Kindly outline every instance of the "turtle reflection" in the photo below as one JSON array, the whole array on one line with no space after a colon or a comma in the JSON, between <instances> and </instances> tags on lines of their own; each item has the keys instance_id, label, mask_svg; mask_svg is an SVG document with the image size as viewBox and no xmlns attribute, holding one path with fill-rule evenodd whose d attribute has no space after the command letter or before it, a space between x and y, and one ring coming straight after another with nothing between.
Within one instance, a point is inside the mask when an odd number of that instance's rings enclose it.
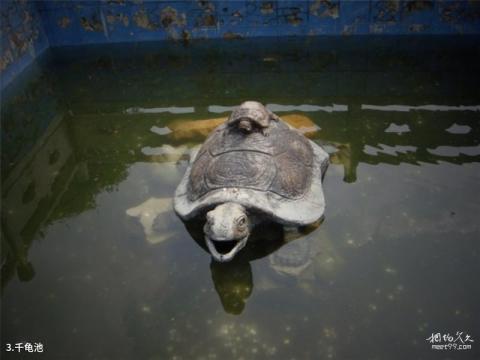
<instances>
[{"instance_id":1,"label":"turtle reflection","mask_svg":"<svg viewBox=\"0 0 480 360\"><path fill-rule=\"evenodd\" d=\"M244 310L245 304L252 292L253 288L253 279L251 267L249 262L235 260L228 263L220 263L212 260L210 266L211 274L215 289L218 294L223 307L226 312L231 314L238 315Z\"/></svg>"},{"instance_id":2,"label":"turtle reflection","mask_svg":"<svg viewBox=\"0 0 480 360\"><path fill-rule=\"evenodd\" d=\"M281 277L290 281L294 281L298 287L310 294L314 294L323 298L328 295L322 286L313 286L313 284L323 283L327 285L335 282L336 276L339 270L343 267L344 261L326 227L316 224L301 232L289 231L285 233L285 245L275 252L269 255L269 263L272 270Z\"/></svg>"},{"instance_id":3,"label":"turtle reflection","mask_svg":"<svg viewBox=\"0 0 480 360\"><path fill-rule=\"evenodd\" d=\"M250 262L267 256L271 257L282 250L282 246L295 240L295 243L299 242L299 248L303 249L308 252L310 244L301 245L305 236L317 229L321 222L318 222L310 226L299 229L291 230L275 223L265 223L257 226L252 233L251 241L233 261L226 263L217 262L212 259L210 265L211 275L214 286L224 310L228 313L236 315L241 314L245 307L247 301L253 291L254 285L254 280ZM185 223L186 228L194 240L208 253L208 249L203 236L203 223L199 221ZM304 258L308 262L312 254L304 254L297 259L300 263ZM275 269L276 266L271 266Z\"/></svg>"}]
</instances>

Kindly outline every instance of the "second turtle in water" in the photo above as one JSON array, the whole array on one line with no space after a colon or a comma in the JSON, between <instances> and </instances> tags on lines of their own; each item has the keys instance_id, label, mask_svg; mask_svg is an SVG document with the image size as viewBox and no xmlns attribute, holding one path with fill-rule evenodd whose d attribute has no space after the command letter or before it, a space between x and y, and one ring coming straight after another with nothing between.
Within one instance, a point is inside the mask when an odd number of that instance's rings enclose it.
<instances>
[{"instance_id":1,"label":"second turtle in water","mask_svg":"<svg viewBox=\"0 0 480 360\"><path fill-rule=\"evenodd\" d=\"M328 155L322 148L280 120L269 123L269 137L260 132L245 133L233 125L223 124L215 129L198 151L192 152L190 165L176 191L174 201L175 212L183 219L188 220L200 216L205 218L204 234L207 246L214 259L221 262L230 261L246 244L252 228L261 221L268 220L289 226L302 226L310 224L324 216L325 202L322 187L322 177L328 166Z\"/></svg>"}]
</instances>

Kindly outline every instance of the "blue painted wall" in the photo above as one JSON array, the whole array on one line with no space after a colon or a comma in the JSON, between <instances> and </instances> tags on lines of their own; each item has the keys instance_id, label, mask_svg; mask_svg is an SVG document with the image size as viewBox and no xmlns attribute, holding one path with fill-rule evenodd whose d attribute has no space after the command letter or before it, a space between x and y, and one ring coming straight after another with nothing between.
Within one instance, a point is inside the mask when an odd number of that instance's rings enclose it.
<instances>
[{"instance_id":1,"label":"blue painted wall","mask_svg":"<svg viewBox=\"0 0 480 360\"><path fill-rule=\"evenodd\" d=\"M404 0L380 1L375 0L365 1L313 0L301 1L128 1L42 1L40 7L50 42L53 46L92 43L161 40L170 38L177 39L208 38L233 38L263 36L316 35L400 34L427 34L480 33L480 1L408 1Z\"/></svg>"},{"instance_id":2,"label":"blue painted wall","mask_svg":"<svg viewBox=\"0 0 480 360\"><path fill-rule=\"evenodd\" d=\"M53 1L1 0L1 41L2 47L0 65L2 88L40 53L49 46L78 45L100 43L166 40L187 41L193 39L216 38L234 39L264 36L302 36L384 34L480 34L480 1L467 0L448 1L442 0L436 1L420 0L416 1L398 0L383 1L373 0L365 1L327 0L269 1L248 0L240 1L211 1L205 0L179 1L115 0L91 1Z\"/></svg>"},{"instance_id":3,"label":"blue painted wall","mask_svg":"<svg viewBox=\"0 0 480 360\"><path fill-rule=\"evenodd\" d=\"M0 64L0 84L2 89L27 67L31 64L34 59L50 46L44 28L36 3L25 1L16 1L0 0L1 39Z\"/></svg>"}]
</instances>

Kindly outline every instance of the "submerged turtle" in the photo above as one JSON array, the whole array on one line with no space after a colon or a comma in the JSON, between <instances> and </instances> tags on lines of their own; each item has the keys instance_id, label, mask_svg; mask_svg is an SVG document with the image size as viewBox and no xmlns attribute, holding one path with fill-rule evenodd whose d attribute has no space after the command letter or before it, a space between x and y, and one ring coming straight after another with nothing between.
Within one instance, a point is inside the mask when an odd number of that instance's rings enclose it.
<instances>
[{"instance_id":1,"label":"submerged turtle","mask_svg":"<svg viewBox=\"0 0 480 360\"><path fill-rule=\"evenodd\" d=\"M255 131L260 131L264 136L268 136L270 124L271 121L279 121L279 117L274 114L260 103L255 101L246 101L236 108L235 108L227 121L227 125L231 127L235 127L246 133L251 133Z\"/></svg>"},{"instance_id":2,"label":"submerged turtle","mask_svg":"<svg viewBox=\"0 0 480 360\"><path fill-rule=\"evenodd\" d=\"M282 121L275 121L269 125L270 136L266 137L257 131L246 135L227 123L216 128L200 149L192 152L190 165L176 191L174 201L175 212L183 219L188 220L203 215L206 219L204 230L206 244L214 259L221 262L230 261L246 244L253 226L264 220L270 220L288 226L302 226L310 224L323 217L325 204L322 186L322 177L328 165L328 154L319 146L305 137Z\"/></svg>"}]
</instances>

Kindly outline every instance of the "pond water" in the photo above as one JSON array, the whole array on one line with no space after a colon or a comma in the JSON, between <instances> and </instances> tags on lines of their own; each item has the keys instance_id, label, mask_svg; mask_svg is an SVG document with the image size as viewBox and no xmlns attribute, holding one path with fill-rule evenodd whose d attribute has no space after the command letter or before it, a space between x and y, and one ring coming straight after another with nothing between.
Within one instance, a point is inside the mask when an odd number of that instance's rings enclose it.
<instances>
[{"instance_id":1,"label":"pond water","mask_svg":"<svg viewBox=\"0 0 480 360\"><path fill-rule=\"evenodd\" d=\"M55 49L43 57L26 78L7 90L2 110L2 352L6 343L41 342L48 359L354 359L480 358L479 214L480 210L480 94L478 90L480 51L478 39L464 38L346 38L202 42L187 44L137 44ZM255 239L232 264L214 264L198 238L200 223L183 224L171 209L172 195L187 166L189 149L203 142L207 134L237 105L248 98L261 101L330 152L331 164L323 181L327 207L324 222L299 231L268 224L256 230ZM434 350L427 339L434 333L455 335L457 331L474 339L470 351ZM4 352L7 357L29 356Z\"/></svg>"}]
</instances>

